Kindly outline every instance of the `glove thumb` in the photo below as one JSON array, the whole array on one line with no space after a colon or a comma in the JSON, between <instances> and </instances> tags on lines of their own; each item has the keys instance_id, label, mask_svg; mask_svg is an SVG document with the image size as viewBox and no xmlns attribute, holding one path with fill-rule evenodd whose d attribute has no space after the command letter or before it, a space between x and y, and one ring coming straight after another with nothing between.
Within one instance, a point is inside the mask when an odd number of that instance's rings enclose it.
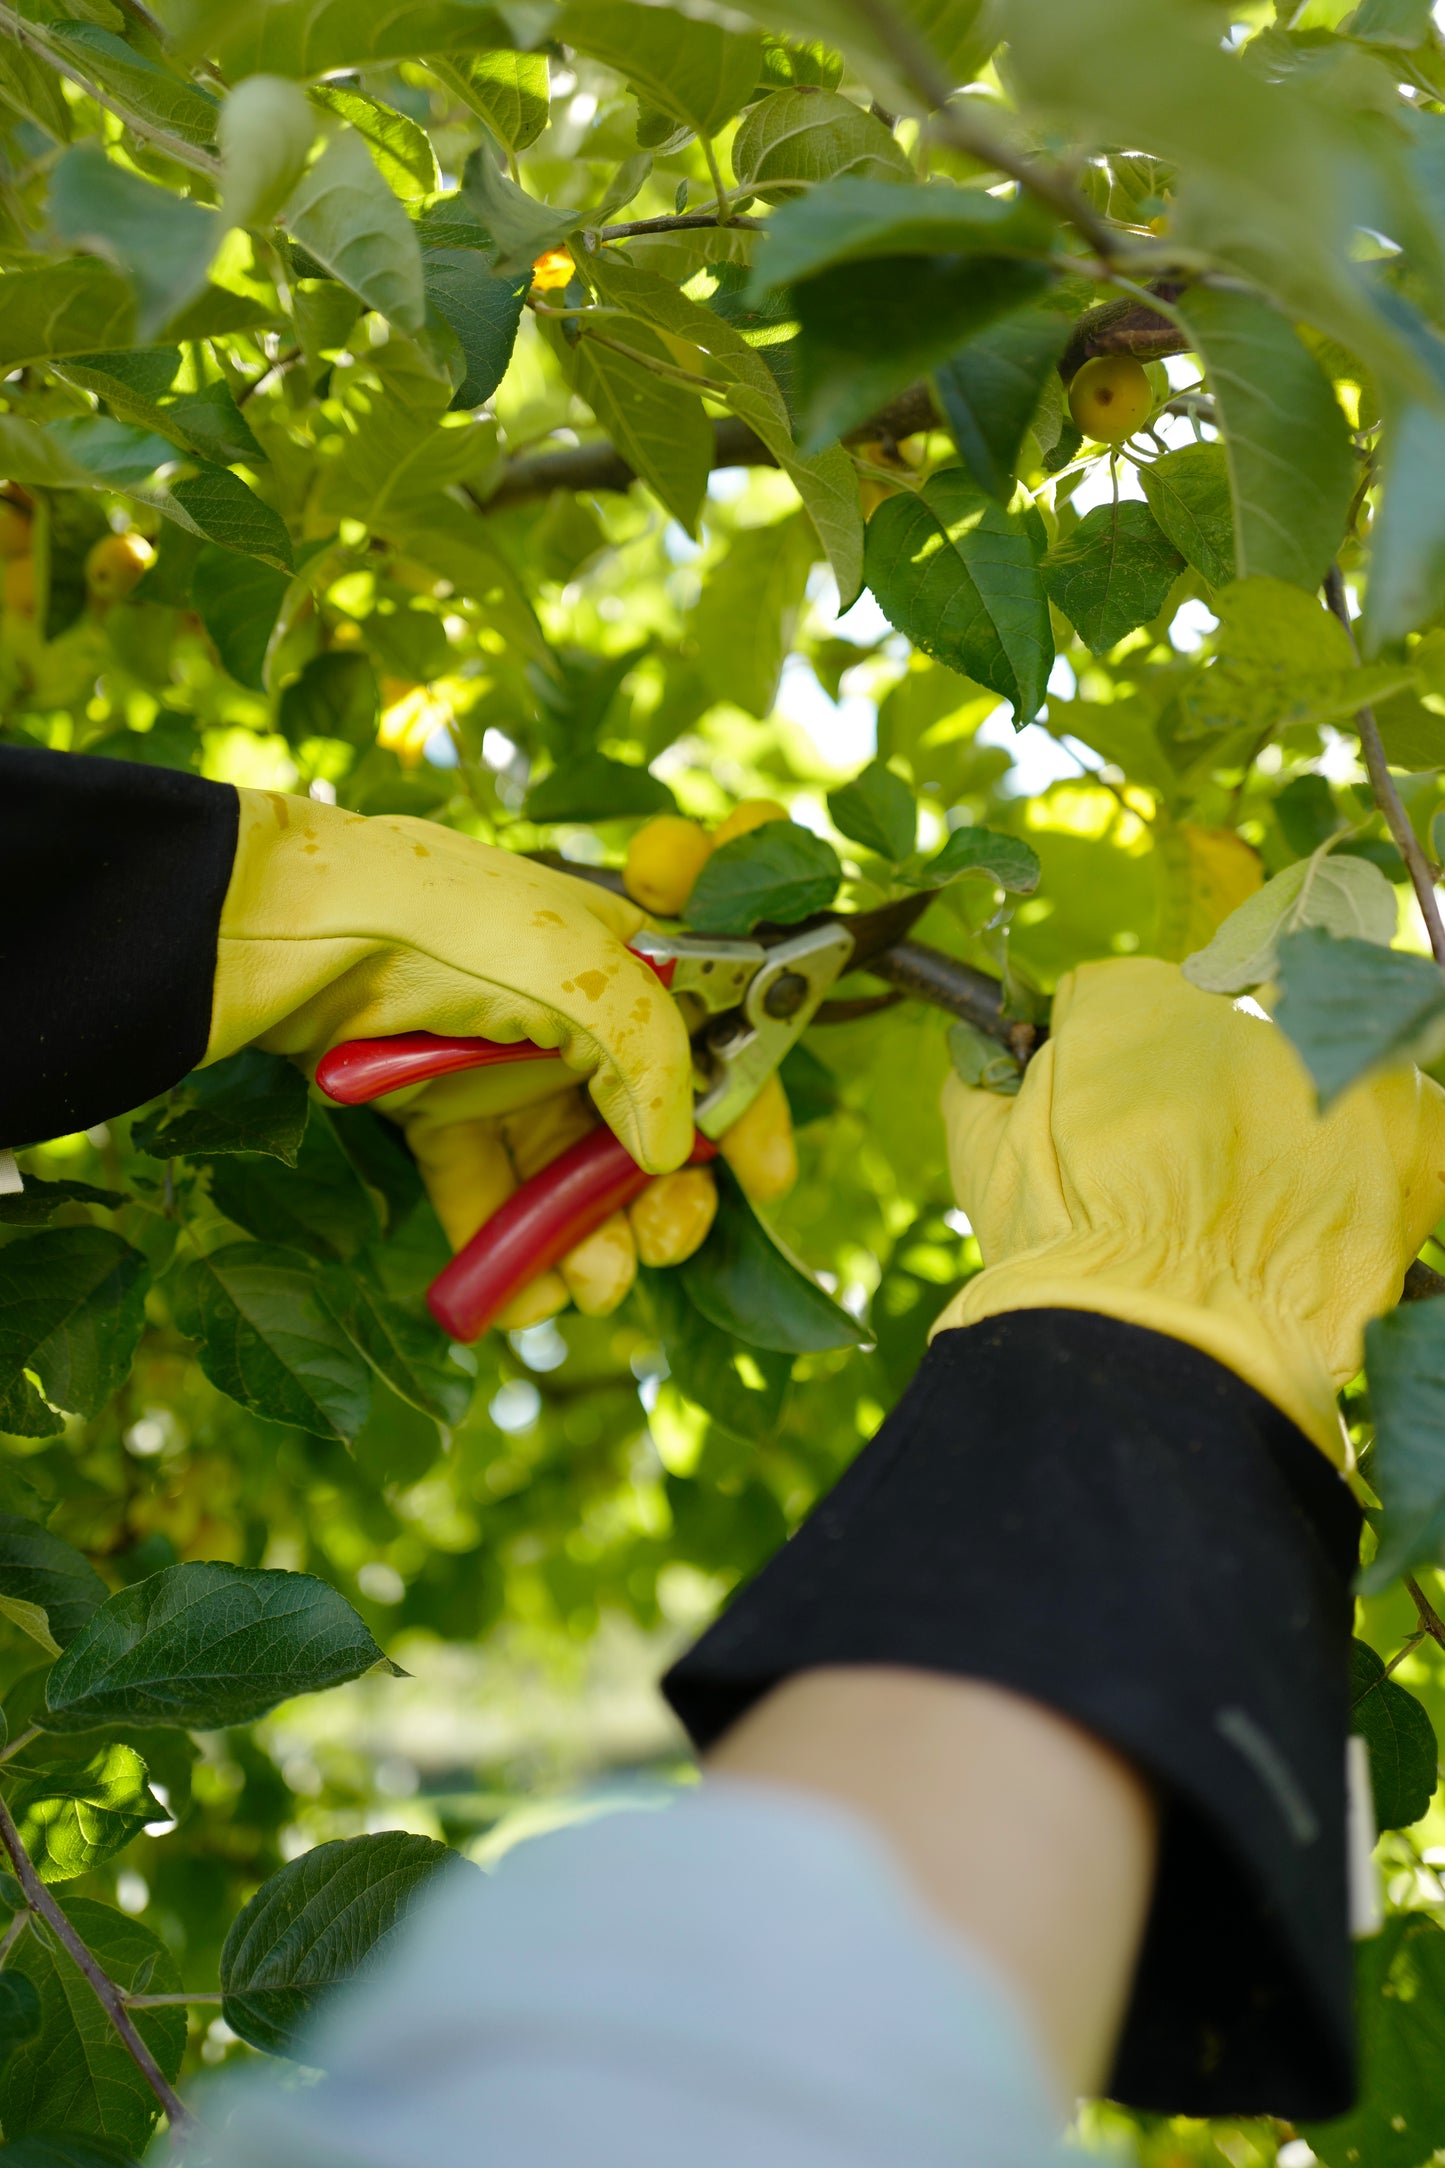
<instances>
[{"instance_id":1,"label":"glove thumb","mask_svg":"<svg viewBox=\"0 0 1445 2168\"><path fill-rule=\"evenodd\" d=\"M957 1204L976 1225L982 1200L1015 1103L1011 1098L966 1085L954 1074L943 1083L942 1101L951 1181Z\"/></svg>"}]
</instances>

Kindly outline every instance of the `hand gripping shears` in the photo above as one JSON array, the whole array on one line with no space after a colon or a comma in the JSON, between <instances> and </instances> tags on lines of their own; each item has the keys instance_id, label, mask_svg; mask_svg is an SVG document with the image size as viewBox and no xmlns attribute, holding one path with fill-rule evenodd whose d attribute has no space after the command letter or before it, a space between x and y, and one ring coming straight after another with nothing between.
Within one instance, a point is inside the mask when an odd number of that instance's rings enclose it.
<instances>
[{"instance_id":1,"label":"hand gripping shears","mask_svg":"<svg viewBox=\"0 0 1445 2168\"><path fill-rule=\"evenodd\" d=\"M757 939L735 940L642 931L629 944L679 1003L688 1026L693 1052L694 1140L689 1165L715 1158L718 1140L745 1111L816 1016L838 978L864 966L957 1013L992 1012L997 1033L998 982L904 937L932 898L923 893L863 914L821 914L795 929L762 929ZM605 1125L591 1132L517 1189L434 1280L426 1299L436 1321L456 1340L468 1343L481 1335L519 1291L640 1194L652 1180ZM322 1057L315 1081L333 1101L355 1106L456 1071L559 1056L533 1043L442 1037L419 1031L389 1038L346 1042Z\"/></svg>"}]
</instances>

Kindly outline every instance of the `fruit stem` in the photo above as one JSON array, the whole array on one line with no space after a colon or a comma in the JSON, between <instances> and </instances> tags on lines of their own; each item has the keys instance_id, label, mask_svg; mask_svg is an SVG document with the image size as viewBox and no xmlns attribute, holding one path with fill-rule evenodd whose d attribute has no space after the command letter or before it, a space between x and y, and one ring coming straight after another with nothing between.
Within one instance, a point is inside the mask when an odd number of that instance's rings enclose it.
<instances>
[{"instance_id":1,"label":"fruit stem","mask_svg":"<svg viewBox=\"0 0 1445 2168\"><path fill-rule=\"evenodd\" d=\"M1365 704L1356 712L1355 722L1375 801L1405 862L1437 964L1445 966L1445 925L1442 921L1432 868L1416 835L1390 773L1373 708ZM1339 565L1333 563L1325 579L1324 592L1328 607L1343 627L1357 662L1359 653Z\"/></svg>"}]
</instances>

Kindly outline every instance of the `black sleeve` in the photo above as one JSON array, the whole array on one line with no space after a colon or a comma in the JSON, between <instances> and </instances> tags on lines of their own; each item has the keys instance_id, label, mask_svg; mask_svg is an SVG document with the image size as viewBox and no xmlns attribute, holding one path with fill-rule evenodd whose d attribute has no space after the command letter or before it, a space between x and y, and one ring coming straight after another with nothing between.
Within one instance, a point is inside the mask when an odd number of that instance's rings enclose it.
<instances>
[{"instance_id":1,"label":"black sleeve","mask_svg":"<svg viewBox=\"0 0 1445 2168\"><path fill-rule=\"evenodd\" d=\"M236 848L239 804L234 789L171 770L134 763L0 746L0 993L5 1021L0 1069L0 1146L13 1148L94 1125L165 1090L201 1059L209 1034L218 926Z\"/></svg>"}]
</instances>

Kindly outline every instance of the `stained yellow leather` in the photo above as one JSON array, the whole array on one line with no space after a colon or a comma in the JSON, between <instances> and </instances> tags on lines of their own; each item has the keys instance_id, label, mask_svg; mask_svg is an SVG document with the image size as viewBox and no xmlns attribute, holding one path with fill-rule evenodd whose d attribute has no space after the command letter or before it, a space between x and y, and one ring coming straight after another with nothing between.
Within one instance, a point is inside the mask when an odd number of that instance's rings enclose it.
<instances>
[{"instance_id":1,"label":"stained yellow leather","mask_svg":"<svg viewBox=\"0 0 1445 2168\"><path fill-rule=\"evenodd\" d=\"M1170 1335L1214 1356L1282 1409L1338 1464L1348 1452L1333 1395L1361 1367L1364 1324L1394 1305L1406 1267L1445 1209L1445 1093L1412 1068L1358 1084L1321 1118L1305 1068L1276 1026L1189 985L1175 966L1142 957L1087 965L1062 980L1054 1004L1052 1037L1031 1064L1017 1098L1005 1100L949 1079L943 1098L954 1190L978 1237L986 1267L943 1312L934 1331L1022 1308L1063 1307L1096 1311Z\"/></svg>"},{"instance_id":2,"label":"stained yellow leather","mask_svg":"<svg viewBox=\"0 0 1445 2168\"><path fill-rule=\"evenodd\" d=\"M571 1076L499 1071L496 1104L515 1106L583 1076L600 1112L641 1165L657 1173L678 1166L691 1146L691 1057L680 1013L653 975L624 945L645 919L626 899L430 823L398 816L367 818L283 793L241 789L239 845L221 918L208 1062L253 1042L314 1068L321 1055L344 1040L418 1030L519 1040L559 1049Z\"/></svg>"}]
</instances>

